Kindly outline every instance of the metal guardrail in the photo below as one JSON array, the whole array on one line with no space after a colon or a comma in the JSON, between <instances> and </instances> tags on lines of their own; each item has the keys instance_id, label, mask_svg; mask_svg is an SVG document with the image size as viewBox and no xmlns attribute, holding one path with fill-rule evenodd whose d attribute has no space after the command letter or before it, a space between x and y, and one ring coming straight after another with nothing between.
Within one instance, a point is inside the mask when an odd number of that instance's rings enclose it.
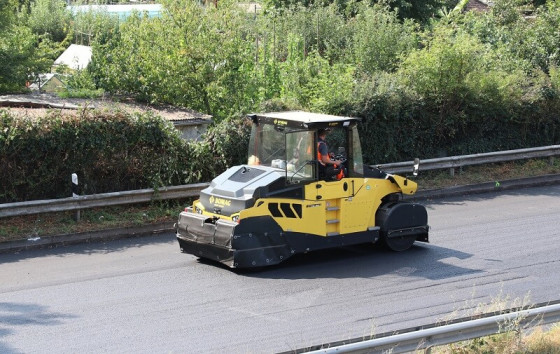
<instances>
[{"instance_id":1,"label":"metal guardrail","mask_svg":"<svg viewBox=\"0 0 560 354\"><path fill-rule=\"evenodd\" d=\"M536 308L519 311L436 327L359 342L331 347L312 351L304 351L308 353L379 353L388 352L396 354L426 349L430 350L433 347L481 337L514 330L518 330L536 326L560 322L560 303Z\"/></svg>"},{"instance_id":2,"label":"metal guardrail","mask_svg":"<svg viewBox=\"0 0 560 354\"><path fill-rule=\"evenodd\" d=\"M198 196L199 192L210 184L208 182L186 185L165 187L158 190L147 189L80 196L59 199L22 202L0 204L0 218L14 216L85 209L89 208L140 203L155 200L164 200ZM505 151L430 159L420 161L420 170L451 169L464 166L524 159L551 157L560 155L560 145ZM392 173L411 173L414 161L385 164L375 165L383 170Z\"/></svg>"},{"instance_id":3,"label":"metal guardrail","mask_svg":"<svg viewBox=\"0 0 560 354\"><path fill-rule=\"evenodd\" d=\"M560 155L560 145L513 150L457 156L420 160L420 171L434 170L439 169L453 169L465 166L492 163L503 162L526 159L552 157ZM403 162L375 165L385 171L392 173L406 173L412 171L413 161Z\"/></svg>"},{"instance_id":4,"label":"metal guardrail","mask_svg":"<svg viewBox=\"0 0 560 354\"><path fill-rule=\"evenodd\" d=\"M0 204L0 218L4 217L35 214L51 212L55 212L77 210L98 207L121 205L149 202L155 200L165 200L185 198L198 196L201 190L207 187L210 183L199 183L197 184L165 187L157 190L151 189L147 189L99 194L48 200L41 200Z\"/></svg>"}]
</instances>

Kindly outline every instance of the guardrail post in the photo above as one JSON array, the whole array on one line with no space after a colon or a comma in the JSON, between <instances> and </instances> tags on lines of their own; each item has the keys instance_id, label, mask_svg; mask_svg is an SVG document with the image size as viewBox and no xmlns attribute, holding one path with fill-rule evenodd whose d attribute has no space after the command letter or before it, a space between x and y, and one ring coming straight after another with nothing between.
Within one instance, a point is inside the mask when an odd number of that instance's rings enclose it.
<instances>
[{"instance_id":1,"label":"guardrail post","mask_svg":"<svg viewBox=\"0 0 560 354\"><path fill-rule=\"evenodd\" d=\"M72 197L77 199L79 191L78 184L78 177L76 173L72 173L71 177L72 181ZM77 222L81 221L80 220L80 210L78 209L75 214L74 219Z\"/></svg>"},{"instance_id":2,"label":"guardrail post","mask_svg":"<svg viewBox=\"0 0 560 354\"><path fill-rule=\"evenodd\" d=\"M549 159L549 165L552 166L554 165L554 158L555 160L554 156L550 156Z\"/></svg>"},{"instance_id":3,"label":"guardrail post","mask_svg":"<svg viewBox=\"0 0 560 354\"><path fill-rule=\"evenodd\" d=\"M453 177L454 177L455 173L455 168L453 167L452 166L449 170L450 176Z\"/></svg>"}]
</instances>

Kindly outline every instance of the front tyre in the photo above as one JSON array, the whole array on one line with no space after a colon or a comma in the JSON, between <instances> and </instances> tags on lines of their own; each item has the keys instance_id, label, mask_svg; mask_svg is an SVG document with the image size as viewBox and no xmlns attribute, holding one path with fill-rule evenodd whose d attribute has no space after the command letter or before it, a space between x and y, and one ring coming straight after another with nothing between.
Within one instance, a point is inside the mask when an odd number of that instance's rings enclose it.
<instances>
[{"instance_id":1,"label":"front tyre","mask_svg":"<svg viewBox=\"0 0 560 354\"><path fill-rule=\"evenodd\" d=\"M407 250L413 245L416 240L427 241L427 235L429 227L427 223L427 212L424 206L416 203L400 202L390 202L381 206L376 213L376 223L380 228L381 237L389 249L399 252Z\"/></svg>"}]
</instances>

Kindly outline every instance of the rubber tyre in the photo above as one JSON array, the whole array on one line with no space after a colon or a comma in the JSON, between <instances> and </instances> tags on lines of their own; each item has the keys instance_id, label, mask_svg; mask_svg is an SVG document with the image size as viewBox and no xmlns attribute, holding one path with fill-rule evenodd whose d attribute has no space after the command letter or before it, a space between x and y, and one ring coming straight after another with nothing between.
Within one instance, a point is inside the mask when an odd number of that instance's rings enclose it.
<instances>
[{"instance_id":1,"label":"rubber tyre","mask_svg":"<svg viewBox=\"0 0 560 354\"><path fill-rule=\"evenodd\" d=\"M391 250L396 252L400 252L408 250L413 245L416 240L416 235L412 235L399 237L387 238L386 235L383 235L383 241L386 246Z\"/></svg>"}]
</instances>

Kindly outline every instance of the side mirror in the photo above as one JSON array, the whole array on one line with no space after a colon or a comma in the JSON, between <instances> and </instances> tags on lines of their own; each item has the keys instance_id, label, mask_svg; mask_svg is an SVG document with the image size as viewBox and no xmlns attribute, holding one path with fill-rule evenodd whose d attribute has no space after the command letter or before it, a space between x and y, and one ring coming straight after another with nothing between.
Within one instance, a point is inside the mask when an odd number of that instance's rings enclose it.
<instances>
[{"instance_id":1,"label":"side mirror","mask_svg":"<svg viewBox=\"0 0 560 354\"><path fill-rule=\"evenodd\" d=\"M414 175L412 176L416 176L418 175L419 165L420 161L419 158L415 158L414 161L413 170L412 174Z\"/></svg>"}]
</instances>

